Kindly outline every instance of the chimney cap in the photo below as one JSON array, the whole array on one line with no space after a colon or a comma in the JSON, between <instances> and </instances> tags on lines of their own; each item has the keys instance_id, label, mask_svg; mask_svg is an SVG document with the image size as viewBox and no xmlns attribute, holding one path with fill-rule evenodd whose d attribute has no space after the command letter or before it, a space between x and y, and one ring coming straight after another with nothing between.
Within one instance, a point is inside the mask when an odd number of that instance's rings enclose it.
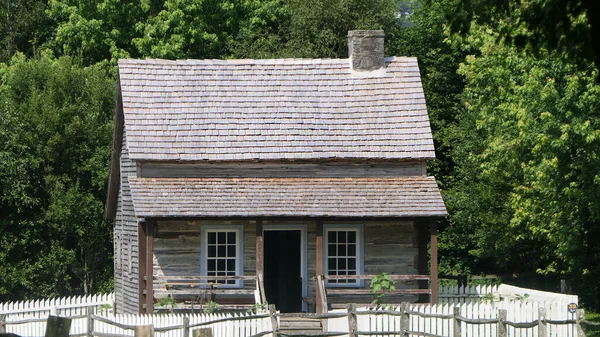
<instances>
[{"instance_id":1,"label":"chimney cap","mask_svg":"<svg viewBox=\"0 0 600 337\"><path fill-rule=\"evenodd\" d=\"M348 37L379 37L383 38L385 34L383 30L351 30L349 31L348 32Z\"/></svg>"}]
</instances>

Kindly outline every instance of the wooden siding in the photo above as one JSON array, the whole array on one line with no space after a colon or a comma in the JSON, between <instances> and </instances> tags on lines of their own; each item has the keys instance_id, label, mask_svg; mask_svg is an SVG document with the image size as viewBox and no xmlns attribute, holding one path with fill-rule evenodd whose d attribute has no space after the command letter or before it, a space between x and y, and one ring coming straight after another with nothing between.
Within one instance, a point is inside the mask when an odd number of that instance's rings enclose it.
<instances>
[{"instance_id":1,"label":"wooden siding","mask_svg":"<svg viewBox=\"0 0 600 337\"><path fill-rule=\"evenodd\" d=\"M158 221L153 242L154 242L153 276L197 276L201 274L200 250L201 246L201 233L203 225L243 225L244 250L243 255L244 259L243 264L244 275L255 275L256 269L256 254L255 241L256 225L255 221L188 221L175 220L171 221ZM154 289L160 292L166 291L165 285L159 283L154 285ZM255 283L246 281L244 285L245 289L251 290L255 288Z\"/></svg>"},{"instance_id":2,"label":"wooden siding","mask_svg":"<svg viewBox=\"0 0 600 337\"><path fill-rule=\"evenodd\" d=\"M121 171L118 197L117 214L115 221L114 233L115 247L115 262L114 269L115 302L118 313L138 313L138 249L137 220L135 216L127 177L136 175L136 170L135 163L129 159L126 143L126 135L124 129L120 161L120 167Z\"/></svg>"},{"instance_id":3,"label":"wooden siding","mask_svg":"<svg viewBox=\"0 0 600 337\"><path fill-rule=\"evenodd\" d=\"M256 250L255 246L256 230L256 221L252 220L196 220L192 221L170 220L172 221L158 221L154 241L154 276L171 276L200 275L200 236L202 225L244 225L244 275L254 275L256 271ZM390 274L418 274L418 248L417 231L412 221L346 221L342 222L324 222L325 227L330 224L364 224L364 274L377 274L383 272ZM316 262L316 222L312 220L299 220L282 221L268 220L263 221L265 226L274 225L307 224L308 230L307 236L308 252L307 262L308 276L308 299L313 299L315 295L315 282L311 279L315 276ZM416 282L398 283L398 288L417 288ZM254 283L246 281L244 289L254 289ZM165 285L155 284L155 290L166 290ZM369 287L368 280L364 286Z\"/></svg>"},{"instance_id":4,"label":"wooden siding","mask_svg":"<svg viewBox=\"0 0 600 337\"><path fill-rule=\"evenodd\" d=\"M219 177L223 178L232 177L278 177L282 178L291 177L371 177L426 176L425 161L407 161L394 163L357 163L353 164L343 163L252 163L245 162L212 164L208 163L166 163L146 162L140 163L140 177L147 178L184 178Z\"/></svg>"}]
</instances>

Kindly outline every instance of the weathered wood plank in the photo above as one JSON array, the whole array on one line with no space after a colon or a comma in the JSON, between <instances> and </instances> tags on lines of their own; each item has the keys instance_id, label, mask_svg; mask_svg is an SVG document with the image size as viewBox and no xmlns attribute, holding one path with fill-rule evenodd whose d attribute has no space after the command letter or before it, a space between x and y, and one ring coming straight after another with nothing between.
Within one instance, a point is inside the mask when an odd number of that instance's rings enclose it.
<instances>
[{"instance_id":1,"label":"weathered wood plank","mask_svg":"<svg viewBox=\"0 0 600 337\"><path fill-rule=\"evenodd\" d=\"M149 314L153 313L154 300L153 295L153 267L154 263L153 252L153 245L154 227L155 221L147 221L146 224L147 229L146 232L146 236L147 240L146 245L146 281L146 313Z\"/></svg>"},{"instance_id":2,"label":"weathered wood plank","mask_svg":"<svg viewBox=\"0 0 600 337\"><path fill-rule=\"evenodd\" d=\"M139 173L141 178L158 178L162 177L179 178L204 177L324 177L366 177L371 176L375 177L396 176L424 176L426 172L424 161L409 161L398 163L299 163L295 162L277 163L236 162L230 163L168 163L146 162L141 163Z\"/></svg>"},{"instance_id":3,"label":"weathered wood plank","mask_svg":"<svg viewBox=\"0 0 600 337\"><path fill-rule=\"evenodd\" d=\"M339 289L327 288L327 295L367 295L372 296L373 294L370 289ZM431 294L431 289L397 289L392 291L393 290L385 291L386 295L406 295L427 294Z\"/></svg>"},{"instance_id":4,"label":"weathered wood plank","mask_svg":"<svg viewBox=\"0 0 600 337\"><path fill-rule=\"evenodd\" d=\"M141 219L138 223L138 249L139 253L138 264L139 262L138 271L139 269L138 278L139 282L138 295L138 309L140 314L144 312L145 297L146 283L145 279L147 266L146 261L147 254L146 253L147 236L146 231L147 229L145 220Z\"/></svg>"},{"instance_id":5,"label":"weathered wood plank","mask_svg":"<svg viewBox=\"0 0 600 337\"><path fill-rule=\"evenodd\" d=\"M431 291L431 303L436 304L438 303L438 253L437 230L437 222L434 220L430 220L430 233L431 237L430 242L430 255Z\"/></svg>"},{"instance_id":6,"label":"weathered wood plank","mask_svg":"<svg viewBox=\"0 0 600 337\"><path fill-rule=\"evenodd\" d=\"M391 274L387 276L394 280L428 280L432 277L429 275L399 275ZM362 275L326 275L325 278L328 279L349 279L353 280L366 279L372 279L378 275Z\"/></svg>"}]
</instances>

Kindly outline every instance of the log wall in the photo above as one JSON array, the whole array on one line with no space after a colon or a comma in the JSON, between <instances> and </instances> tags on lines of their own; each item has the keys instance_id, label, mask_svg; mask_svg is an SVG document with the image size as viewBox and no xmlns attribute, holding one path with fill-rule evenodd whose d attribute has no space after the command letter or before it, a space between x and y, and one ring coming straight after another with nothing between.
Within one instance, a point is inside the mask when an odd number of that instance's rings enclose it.
<instances>
[{"instance_id":1,"label":"log wall","mask_svg":"<svg viewBox=\"0 0 600 337\"><path fill-rule=\"evenodd\" d=\"M256 249L255 245L256 231L256 220L204 220L184 221L158 221L154 239L154 276L189 276L200 275L200 233L203 225L244 225L244 275L256 275ZM417 231L412 221L343 221L334 224L364 224L364 274L377 274L383 272L390 274L418 274L418 262ZM304 220L282 221L264 220L263 225L290 225L307 224L308 231L307 235L308 253L307 261L308 277L308 299L312 300L315 296L315 282L311 279L315 276L316 260L316 222L313 218ZM416 282L406 284L398 284L398 288L417 288ZM254 289L254 283L246 281L245 289ZM166 290L165 285L155 284L154 289ZM329 224L334 222L323 221L325 227ZM364 287L370 287L367 280Z\"/></svg>"}]
</instances>

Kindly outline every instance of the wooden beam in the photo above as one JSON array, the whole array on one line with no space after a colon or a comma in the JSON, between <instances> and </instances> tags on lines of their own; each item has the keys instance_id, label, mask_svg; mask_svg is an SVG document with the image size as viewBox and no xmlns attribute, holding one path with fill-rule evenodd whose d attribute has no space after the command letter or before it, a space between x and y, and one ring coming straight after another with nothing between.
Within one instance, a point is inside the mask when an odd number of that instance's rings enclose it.
<instances>
[{"instance_id":1,"label":"wooden beam","mask_svg":"<svg viewBox=\"0 0 600 337\"><path fill-rule=\"evenodd\" d=\"M320 280L323 280L318 276L322 276L324 272L323 267L323 220L318 220L316 224L316 270L317 282L319 283ZM317 283L316 292L316 313L323 313L327 311L327 308L323 308L323 304L322 297L327 296L321 292L325 289L321 289Z\"/></svg>"},{"instance_id":2,"label":"wooden beam","mask_svg":"<svg viewBox=\"0 0 600 337\"><path fill-rule=\"evenodd\" d=\"M430 224L430 258L431 290L431 303L436 304L438 303L438 254L437 231L437 221L431 219Z\"/></svg>"},{"instance_id":3,"label":"wooden beam","mask_svg":"<svg viewBox=\"0 0 600 337\"><path fill-rule=\"evenodd\" d=\"M144 305L146 302L145 294L146 284L145 280L146 274L146 244L147 240L146 235L146 223L145 219L139 219L138 222L138 281L138 309L140 314L145 313L144 309Z\"/></svg>"},{"instance_id":4,"label":"wooden beam","mask_svg":"<svg viewBox=\"0 0 600 337\"><path fill-rule=\"evenodd\" d=\"M263 263L264 256L264 252L263 229L263 220L257 220L256 223L256 275L260 275L264 277L264 261Z\"/></svg>"},{"instance_id":5,"label":"wooden beam","mask_svg":"<svg viewBox=\"0 0 600 337\"><path fill-rule=\"evenodd\" d=\"M415 224L417 231L418 235L417 240L418 251L417 264L418 273L422 275L428 274L429 270L428 265L428 223L425 221L416 221ZM418 281L418 285L419 289L429 289L429 284L428 280L422 280ZM430 301L429 295L422 295L418 297L420 303L425 303Z\"/></svg>"},{"instance_id":6,"label":"wooden beam","mask_svg":"<svg viewBox=\"0 0 600 337\"><path fill-rule=\"evenodd\" d=\"M146 234L146 274L146 314L152 314L154 306L153 287L153 249L154 227L155 221L147 221L146 226L147 227Z\"/></svg>"},{"instance_id":7,"label":"wooden beam","mask_svg":"<svg viewBox=\"0 0 600 337\"><path fill-rule=\"evenodd\" d=\"M323 221L319 220L318 220L316 224L316 275L322 275L324 274L323 263Z\"/></svg>"}]
</instances>

